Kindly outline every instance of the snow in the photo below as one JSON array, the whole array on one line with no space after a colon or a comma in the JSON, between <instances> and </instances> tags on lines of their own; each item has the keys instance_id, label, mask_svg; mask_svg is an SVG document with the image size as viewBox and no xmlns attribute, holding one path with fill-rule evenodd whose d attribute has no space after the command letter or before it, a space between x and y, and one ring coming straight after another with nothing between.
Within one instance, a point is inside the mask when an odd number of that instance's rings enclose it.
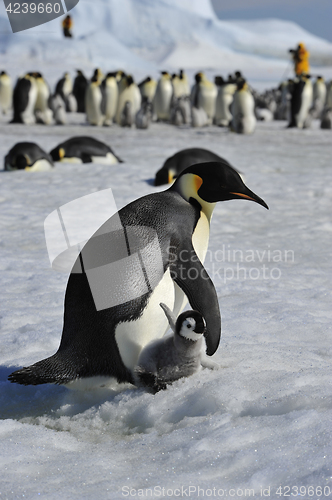
<instances>
[{"instance_id":1,"label":"snow","mask_svg":"<svg viewBox=\"0 0 332 500\"><path fill-rule=\"evenodd\" d=\"M9 117L0 116L0 159L19 141L34 141L48 151L73 135L91 135L109 144L125 162L119 165L59 164L50 172L0 172L1 275L0 424L0 499L92 499L204 497L229 498L258 497L283 498L279 493L307 498L330 498L332 493L331 447L331 288L332 274L331 251L332 235L331 212L332 182L331 159L331 130L320 130L318 120L307 130L286 129L286 122L259 122L253 136L241 136L217 127L198 129L155 123L147 130L87 127L83 115L71 114L65 127L8 125ZM47 385L26 387L8 383L8 374L55 353L60 343L67 275L51 269L44 236L44 221L56 208L86 195L111 187L118 208L143 195L164 189L153 187L151 180L166 158L185 147L207 148L222 156L244 174L246 184L270 206L269 212L257 204L238 200L217 204L212 221L209 249L205 265L215 283L223 319L223 337L214 358L222 367L216 371L204 370L153 396L129 385L96 391L71 391L63 387ZM40 70L53 85L67 68L73 73L78 64L87 72L99 64L105 70L119 67L132 72L138 79L167 66L191 68L191 72L210 67L211 75L240 69L255 83L267 86L279 81L288 61L277 54L307 39L309 50L322 62L332 45L281 21L266 22L264 36L255 23L217 21L210 13L208 2L129 0L96 0L92 3L82 0L73 12L78 38L70 41L60 39L58 20L48 26L55 33L42 34L41 29L9 36L3 9L0 13L2 49L0 63L14 77L26 70ZM313 495L309 487L322 487L324 495ZM331 66L322 66L322 75L332 76ZM266 54L256 53L264 40ZM246 35L246 47L235 46Z\"/></svg>"},{"instance_id":2,"label":"snow","mask_svg":"<svg viewBox=\"0 0 332 500\"><path fill-rule=\"evenodd\" d=\"M1 174L1 204L0 219L3 230L1 269L3 297L2 310L0 407L2 417L0 431L1 496L8 499L41 497L49 499L116 498L141 494L149 495L147 488L175 489L193 487L209 490L254 489L256 496L270 487L271 498L279 498L275 493L279 486L331 486L331 300L330 285L332 277L331 254L332 227L330 222L332 186L330 131L319 130L317 121L311 130L288 130L285 122L258 123L254 136L240 136L214 126L199 130L154 123L150 130L89 128L89 133L108 143L127 162L118 166L57 164L53 171L42 173L13 172ZM112 187L118 209L139 196L157 191L149 182L167 157L182 148L193 146L208 148L223 156L244 173L247 185L269 204L269 212L252 203L241 201L219 203L215 210L206 265L215 284L223 317L223 335L219 349L213 358L222 366L218 371L205 370L153 396L130 386L115 386L110 391L76 392L57 386L24 387L7 382L7 377L15 368L30 364L55 352L60 342L66 275L51 271L43 233L44 218L56 208L78 197ZM48 150L64 139L84 130L77 117L71 117L72 123L63 127L22 126L2 124L1 156L18 139L35 140ZM198 498L198 490L191 489L191 498ZM163 491L155 489L155 498Z\"/></svg>"}]
</instances>

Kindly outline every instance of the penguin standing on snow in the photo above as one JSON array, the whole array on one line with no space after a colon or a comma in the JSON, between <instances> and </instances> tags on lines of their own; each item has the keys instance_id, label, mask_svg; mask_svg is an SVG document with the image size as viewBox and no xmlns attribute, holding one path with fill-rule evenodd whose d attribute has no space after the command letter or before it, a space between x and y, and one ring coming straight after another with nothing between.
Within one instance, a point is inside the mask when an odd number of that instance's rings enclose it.
<instances>
[{"instance_id":1,"label":"penguin standing on snow","mask_svg":"<svg viewBox=\"0 0 332 500\"><path fill-rule=\"evenodd\" d=\"M47 83L44 79L41 73L37 72L33 74L35 79L37 88L37 98L35 104L35 114L38 122L43 124L50 125L53 121L53 113L49 106L50 91Z\"/></svg>"},{"instance_id":2,"label":"penguin standing on snow","mask_svg":"<svg viewBox=\"0 0 332 500\"><path fill-rule=\"evenodd\" d=\"M11 109L12 105L12 101L13 93L12 84L10 76L4 71L3 70L0 74L0 110L1 110L3 114L7 114L7 112Z\"/></svg>"},{"instance_id":3,"label":"penguin standing on snow","mask_svg":"<svg viewBox=\"0 0 332 500\"><path fill-rule=\"evenodd\" d=\"M116 78L116 73L108 73L105 78L102 84L104 90L105 96L105 118L104 125L108 125L108 126L112 124L115 117L116 112L118 103L118 95L119 97L118 84Z\"/></svg>"},{"instance_id":4,"label":"penguin standing on snow","mask_svg":"<svg viewBox=\"0 0 332 500\"><path fill-rule=\"evenodd\" d=\"M134 81L133 77L130 75L125 75L121 80L119 86L119 93L118 104L116 114L116 122L121 126L130 126L134 123L136 114L139 110L141 105L141 94L138 87Z\"/></svg>"},{"instance_id":5,"label":"penguin standing on snow","mask_svg":"<svg viewBox=\"0 0 332 500\"><path fill-rule=\"evenodd\" d=\"M4 170L11 171L15 170L42 171L51 170L54 166L51 156L36 144L31 142L19 142L13 146L4 159Z\"/></svg>"},{"instance_id":6,"label":"penguin standing on snow","mask_svg":"<svg viewBox=\"0 0 332 500\"><path fill-rule=\"evenodd\" d=\"M193 310L184 312L176 319L172 312L165 304L161 303L160 305L164 311L174 334L165 336L161 339L153 341L143 349L138 360L138 364L135 368L135 381L137 385L149 388L154 393L167 388L167 385L181 378L190 376L197 372L201 367L201 359L204 354L203 348L205 347L204 336L206 325L204 318L199 312Z\"/></svg>"},{"instance_id":7,"label":"penguin standing on snow","mask_svg":"<svg viewBox=\"0 0 332 500\"><path fill-rule=\"evenodd\" d=\"M237 87L235 83L217 80L215 83L219 81L220 85L217 85L218 88L218 92L216 100L216 109L214 121L217 126L225 127L229 126L232 119L232 115L230 110Z\"/></svg>"},{"instance_id":8,"label":"penguin standing on snow","mask_svg":"<svg viewBox=\"0 0 332 500\"><path fill-rule=\"evenodd\" d=\"M161 77L158 82L155 94L153 101L153 110L156 115L158 120L163 121L168 121L170 117L170 113L171 103L173 92L173 88L171 80L171 76L167 71L163 71Z\"/></svg>"},{"instance_id":9,"label":"penguin standing on snow","mask_svg":"<svg viewBox=\"0 0 332 500\"><path fill-rule=\"evenodd\" d=\"M132 202L106 221L84 246L71 271L65 296L63 333L59 349L53 356L10 374L9 380L23 385L48 383L69 384L80 381L81 385L91 383L98 385L107 383L110 378L119 382L134 382L134 371L143 348L151 341L162 337L168 331L168 321L159 305L162 301L178 317L188 299L191 307L202 315L206 322L205 338L207 355L212 356L218 348L221 331L221 321L217 292L203 265L208 246L210 221L216 202L237 199L250 200L268 208L264 201L246 187L238 173L228 164L210 162L191 166L184 171L170 188L165 191L148 195Z\"/></svg>"},{"instance_id":10,"label":"penguin standing on snow","mask_svg":"<svg viewBox=\"0 0 332 500\"><path fill-rule=\"evenodd\" d=\"M35 105L37 97L38 92L35 78L29 72L25 76L19 77L14 88L13 99L14 117L13 115L12 123L17 123L32 124L36 121L34 113Z\"/></svg>"},{"instance_id":11,"label":"penguin standing on snow","mask_svg":"<svg viewBox=\"0 0 332 500\"><path fill-rule=\"evenodd\" d=\"M156 90L157 86L157 82L149 76L148 77L138 84L139 89L143 100L145 98L152 103Z\"/></svg>"},{"instance_id":12,"label":"penguin standing on snow","mask_svg":"<svg viewBox=\"0 0 332 500\"><path fill-rule=\"evenodd\" d=\"M87 79L81 70L76 70L77 74L75 78L72 92L76 100L77 104L77 112L81 113L85 113L85 96L86 90L88 83Z\"/></svg>"},{"instance_id":13,"label":"penguin standing on snow","mask_svg":"<svg viewBox=\"0 0 332 500\"><path fill-rule=\"evenodd\" d=\"M55 94L59 94L65 103L67 112L77 112L77 103L75 98L73 94L73 85L72 80L69 73L67 71L63 77L57 82L55 90Z\"/></svg>"},{"instance_id":14,"label":"penguin standing on snow","mask_svg":"<svg viewBox=\"0 0 332 500\"><path fill-rule=\"evenodd\" d=\"M212 123L215 115L216 110L217 86L213 83L208 80L203 72L200 72L195 75L195 80L196 82L193 87L191 93L191 100L192 106L198 109L203 108L208 118L210 124Z\"/></svg>"},{"instance_id":15,"label":"penguin standing on snow","mask_svg":"<svg viewBox=\"0 0 332 500\"><path fill-rule=\"evenodd\" d=\"M309 112L312 106L313 98L313 87L310 79L310 75L302 75L295 80L292 87L291 108L291 119L288 128L295 127L302 129L303 128L307 128L310 126L312 117Z\"/></svg>"},{"instance_id":16,"label":"penguin standing on snow","mask_svg":"<svg viewBox=\"0 0 332 500\"><path fill-rule=\"evenodd\" d=\"M324 107L326 100L327 88L323 77L318 75L313 87L313 106L311 110L311 115L312 113L313 118L321 118Z\"/></svg>"},{"instance_id":17,"label":"penguin standing on snow","mask_svg":"<svg viewBox=\"0 0 332 500\"><path fill-rule=\"evenodd\" d=\"M100 126L104 123L105 115L105 93L103 85L102 87L103 75L100 69L96 69L87 87L85 97L85 103L86 117L89 124L96 126Z\"/></svg>"},{"instance_id":18,"label":"penguin standing on snow","mask_svg":"<svg viewBox=\"0 0 332 500\"><path fill-rule=\"evenodd\" d=\"M231 108L231 112L233 117L231 123L231 130L241 134L251 134L254 132L256 124L255 109L255 104L254 99L251 93L245 80L239 80Z\"/></svg>"}]
</instances>

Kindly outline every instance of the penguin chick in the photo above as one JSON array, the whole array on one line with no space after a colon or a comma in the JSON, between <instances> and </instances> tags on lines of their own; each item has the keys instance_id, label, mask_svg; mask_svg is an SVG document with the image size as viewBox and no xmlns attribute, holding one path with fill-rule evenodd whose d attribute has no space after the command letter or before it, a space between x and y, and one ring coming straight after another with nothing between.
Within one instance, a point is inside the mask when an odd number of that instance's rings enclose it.
<instances>
[{"instance_id":1,"label":"penguin chick","mask_svg":"<svg viewBox=\"0 0 332 500\"><path fill-rule=\"evenodd\" d=\"M192 310L184 312L176 319L171 310L165 304L159 303L164 311L173 333L150 343L143 349L138 360L138 364L134 371L135 380L137 385L146 387L154 393L166 388L171 383L180 378L190 376L199 370L201 366L201 358L204 354L205 347L204 336L206 325L204 318L198 311Z\"/></svg>"}]
</instances>

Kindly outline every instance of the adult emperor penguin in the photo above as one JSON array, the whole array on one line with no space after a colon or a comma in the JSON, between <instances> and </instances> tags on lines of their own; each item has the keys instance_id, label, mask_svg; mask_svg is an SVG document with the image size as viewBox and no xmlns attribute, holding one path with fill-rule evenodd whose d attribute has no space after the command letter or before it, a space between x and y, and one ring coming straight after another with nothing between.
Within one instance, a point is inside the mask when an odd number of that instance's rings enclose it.
<instances>
[{"instance_id":1,"label":"adult emperor penguin","mask_svg":"<svg viewBox=\"0 0 332 500\"><path fill-rule=\"evenodd\" d=\"M157 81L152 78L149 76L142 81L138 84L139 89L143 100L145 98L152 103L153 99L154 98L157 86Z\"/></svg>"},{"instance_id":2,"label":"adult emperor penguin","mask_svg":"<svg viewBox=\"0 0 332 500\"><path fill-rule=\"evenodd\" d=\"M254 110L255 108L255 104L254 99L251 93L245 80L240 80L237 85L237 89L235 93L231 108L231 112L233 117L231 123L231 129L235 132L242 134L251 134L254 132L256 124L256 119Z\"/></svg>"},{"instance_id":3,"label":"adult emperor penguin","mask_svg":"<svg viewBox=\"0 0 332 500\"><path fill-rule=\"evenodd\" d=\"M303 128L309 128L311 121L311 117L309 112L312 106L313 100L313 87L310 79L310 75L302 75L296 79L292 88L291 107L291 118L289 123L288 128L295 127L302 129Z\"/></svg>"},{"instance_id":4,"label":"adult emperor penguin","mask_svg":"<svg viewBox=\"0 0 332 500\"><path fill-rule=\"evenodd\" d=\"M104 125L108 125L108 126L112 124L116 113L118 102L119 93L118 88L118 84L116 78L116 73L112 72L108 73L103 81L102 85L104 89L105 95L105 116Z\"/></svg>"},{"instance_id":5,"label":"adult emperor penguin","mask_svg":"<svg viewBox=\"0 0 332 500\"><path fill-rule=\"evenodd\" d=\"M220 85L218 85L218 92L216 100L216 109L214 121L217 126L227 127L230 123L232 119L232 115L230 110L237 87L235 83L222 81Z\"/></svg>"},{"instance_id":6,"label":"adult emperor penguin","mask_svg":"<svg viewBox=\"0 0 332 500\"><path fill-rule=\"evenodd\" d=\"M62 78L57 82L55 89L55 94L59 94L64 101L66 105L66 111L73 111L71 108L71 98L73 89L73 85L72 80L69 73L67 71Z\"/></svg>"},{"instance_id":7,"label":"adult emperor penguin","mask_svg":"<svg viewBox=\"0 0 332 500\"><path fill-rule=\"evenodd\" d=\"M215 115L216 108L217 88L215 84L209 81L203 72L200 72L195 75L195 79L196 83L194 85L191 92L191 100L192 106L198 109L203 108L206 113L211 124L213 120Z\"/></svg>"},{"instance_id":8,"label":"adult emperor penguin","mask_svg":"<svg viewBox=\"0 0 332 500\"><path fill-rule=\"evenodd\" d=\"M171 76L167 71L163 71L159 80L157 86L153 101L153 110L156 115L158 120L163 121L168 121L170 117L170 113L171 103L173 92L173 88L171 80Z\"/></svg>"},{"instance_id":9,"label":"adult emperor penguin","mask_svg":"<svg viewBox=\"0 0 332 500\"><path fill-rule=\"evenodd\" d=\"M203 265L208 245L210 220L217 201L240 199L250 200L268 208L264 201L246 187L238 173L228 164L210 162L191 166L182 173L168 190L145 196L129 204L105 222L82 249L71 271L65 296L63 333L59 349L53 356L10 374L9 380L23 385L49 383L70 384L81 379L81 383L105 384L109 378L116 378L118 382L134 382L134 371L142 349L151 341L162 337L168 331L168 321L159 304L163 302L177 318L188 299L191 307L202 315L206 322L205 338L207 355L212 356L218 348L221 331L221 322L217 292Z\"/></svg>"},{"instance_id":10,"label":"adult emperor penguin","mask_svg":"<svg viewBox=\"0 0 332 500\"><path fill-rule=\"evenodd\" d=\"M204 335L206 324L204 318L198 311L190 310L183 313L176 319L172 312L164 303L160 304L166 315L173 333L157 340L153 341L144 348L141 353L134 371L136 385L142 386L147 388L154 393L167 388L167 385L181 378L190 376L200 370L202 358L205 353L203 349L205 348Z\"/></svg>"},{"instance_id":11,"label":"adult emperor penguin","mask_svg":"<svg viewBox=\"0 0 332 500\"><path fill-rule=\"evenodd\" d=\"M116 121L119 125L124 126L130 126L134 122L136 113L139 111L141 104L141 94L138 87L134 81L133 77L130 75L125 75L120 82L119 87L119 93L118 104L116 114ZM126 116L129 116L127 121Z\"/></svg>"},{"instance_id":12,"label":"adult emperor penguin","mask_svg":"<svg viewBox=\"0 0 332 500\"><path fill-rule=\"evenodd\" d=\"M19 77L14 88L13 99L14 117L13 115L12 123L17 123L32 124L36 121L34 113L35 105L38 91L35 78L29 73L28 73L22 77Z\"/></svg>"},{"instance_id":13,"label":"adult emperor penguin","mask_svg":"<svg viewBox=\"0 0 332 500\"><path fill-rule=\"evenodd\" d=\"M104 87L102 86L103 76L102 72L100 70L96 69L87 87L85 97L85 104L86 116L87 120L90 125L100 126L104 123L105 115L105 96Z\"/></svg>"},{"instance_id":14,"label":"adult emperor penguin","mask_svg":"<svg viewBox=\"0 0 332 500\"><path fill-rule=\"evenodd\" d=\"M41 73L37 72L32 74L35 78L37 89L37 98L35 104L35 114L38 122L48 125L53 122L53 113L49 106L50 91L47 83L44 79Z\"/></svg>"},{"instance_id":15,"label":"adult emperor penguin","mask_svg":"<svg viewBox=\"0 0 332 500\"><path fill-rule=\"evenodd\" d=\"M12 105L13 92L11 79L9 75L4 71L3 70L0 74L0 110L1 110L3 114L7 114L7 112L11 109Z\"/></svg>"},{"instance_id":16,"label":"adult emperor penguin","mask_svg":"<svg viewBox=\"0 0 332 500\"><path fill-rule=\"evenodd\" d=\"M87 79L81 70L76 70L77 74L75 78L72 92L76 100L77 104L77 112L81 113L85 113L85 96L86 90L88 83Z\"/></svg>"},{"instance_id":17,"label":"adult emperor penguin","mask_svg":"<svg viewBox=\"0 0 332 500\"><path fill-rule=\"evenodd\" d=\"M318 76L313 86L313 106L311 111L313 118L321 118L324 107L326 100L327 90L325 82L323 76Z\"/></svg>"},{"instance_id":18,"label":"adult emperor penguin","mask_svg":"<svg viewBox=\"0 0 332 500\"><path fill-rule=\"evenodd\" d=\"M123 162L114 152L109 146L98 140L92 137L86 136L77 136L71 138L55 147L50 153L51 156L54 161L74 163L91 163L114 164Z\"/></svg>"},{"instance_id":19,"label":"adult emperor penguin","mask_svg":"<svg viewBox=\"0 0 332 500\"><path fill-rule=\"evenodd\" d=\"M201 148L188 148L179 151L170 157L166 159L162 167L156 172L154 185L159 186L165 184L171 183L187 168L192 165L205 162L213 162L229 163L223 158L209 150Z\"/></svg>"},{"instance_id":20,"label":"adult emperor penguin","mask_svg":"<svg viewBox=\"0 0 332 500\"><path fill-rule=\"evenodd\" d=\"M51 156L36 144L31 142L19 142L13 146L4 159L4 169L8 171L18 170L39 171L44 171L51 170L54 166Z\"/></svg>"}]
</instances>

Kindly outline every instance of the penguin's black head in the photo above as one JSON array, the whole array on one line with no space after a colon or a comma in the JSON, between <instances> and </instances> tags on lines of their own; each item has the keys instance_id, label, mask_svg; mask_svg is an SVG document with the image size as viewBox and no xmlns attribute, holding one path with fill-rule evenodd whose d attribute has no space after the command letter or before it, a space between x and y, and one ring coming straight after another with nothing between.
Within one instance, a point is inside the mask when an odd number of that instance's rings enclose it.
<instances>
[{"instance_id":1,"label":"penguin's black head","mask_svg":"<svg viewBox=\"0 0 332 500\"><path fill-rule=\"evenodd\" d=\"M183 312L177 319L175 329L176 333L187 340L191 341L195 341L199 340L204 333L206 329L206 325L205 321L203 317L200 312L193 310Z\"/></svg>"},{"instance_id":2,"label":"penguin's black head","mask_svg":"<svg viewBox=\"0 0 332 500\"><path fill-rule=\"evenodd\" d=\"M254 201L268 209L267 204L244 184L240 175L234 168L227 163L221 161L219 162L212 162L195 164L185 169L179 176L174 183L169 189L180 193L188 201L192 198L197 200L202 206L202 202L213 203L235 199L245 199Z\"/></svg>"},{"instance_id":3,"label":"penguin's black head","mask_svg":"<svg viewBox=\"0 0 332 500\"><path fill-rule=\"evenodd\" d=\"M60 156L60 149L57 145L57 147L50 151L50 153L49 153L52 158L53 161L60 161L61 157Z\"/></svg>"}]
</instances>

